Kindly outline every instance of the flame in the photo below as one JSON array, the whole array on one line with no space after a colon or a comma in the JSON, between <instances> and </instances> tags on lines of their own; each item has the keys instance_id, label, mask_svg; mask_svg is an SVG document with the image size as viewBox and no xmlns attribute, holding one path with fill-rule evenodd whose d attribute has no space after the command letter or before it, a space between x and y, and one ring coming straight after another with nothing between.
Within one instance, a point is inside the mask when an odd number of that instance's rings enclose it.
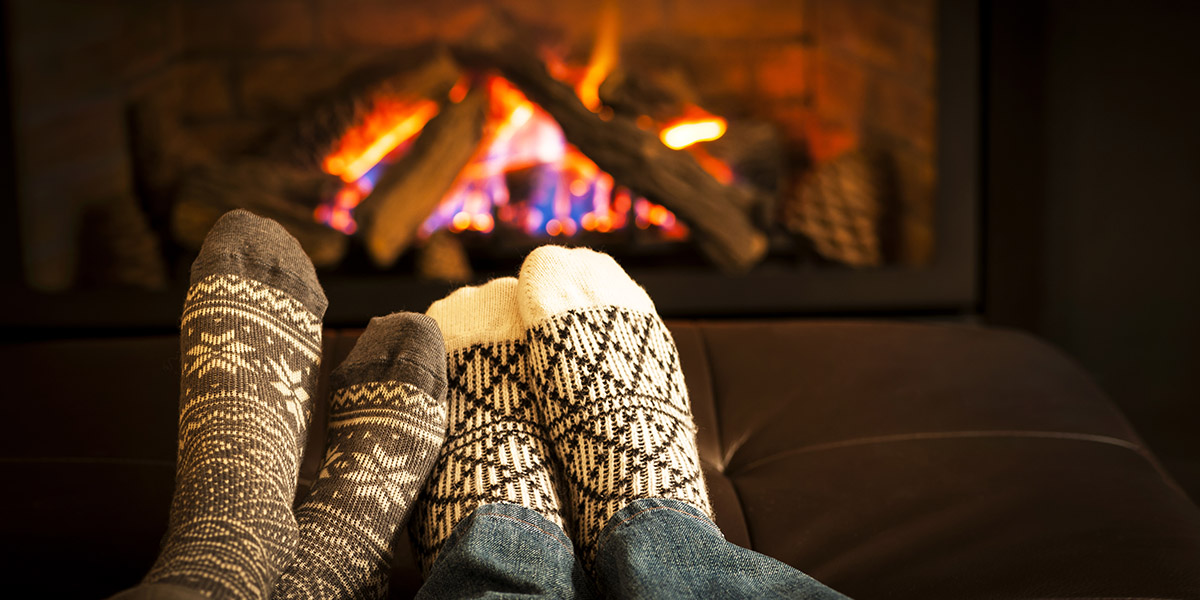
<instances>
[{"instance_id":1,"label":"flame","mask_svg":"<svg viewBox=\"0 0 1200 600\"><path fill-rule=\"evenodd\" d=\"M598 20L596 39L589 61L583 75L575 86L576 93L585 106L594 112L598 112L601 107L599 88L614 68L618 55L619 25L618 12L615 0L607 0L601 8Z\"/></svg>"},{"instance_id":2,"label":"flame","mask_svg":"<svg viewBox=\"0 0 1200 600\"><path fill-rule=\"evenodd\" d=\"M660 138L665 145L673 149L680 150L701 142L714 140L723 136L727 126L725 119L718 117L707 117L699 119L682 121L664 128L660 133Z\"/></svg>"},{"instance_id":3,"label":"flame","mask_svg":"<svg viewBox=\"0 0 1200 600\"><path fill-rule=\"evenodd\" d=\"M453 232L473 231L488 232L500 225L520 229L532 235L573 236L581 231L608 232L624 227L635 203L629 191L615 186L613 179L578 149L568 143L558 123L510 82L493 75L484 82L489 92L488 127L479 151L462 173L445 200L423 224L420 232L423 237L443 227ZM637 203L654 213L654 221L646 220L646 227L657 226L671 239L686 237L686 230L667 209L638 198ZM528 196L515 206L511 201L507 175L520 170L530 178L531 188Z\"/></svg>"},{"instance_id":4,"label":"flame","mask_svg":"<svg viewBox=\"0 0 1200 600\"><path fill-rule=\"evenodd\" d=\"M494 74L483 79L461 78L448 93L449 102L461 102L472 85L486 86L489 102L482 143L440 204L420 227L419 236L426 237L442 227L454 233L472 231L487 233L499 228L520 229L531 235L572 236L582 231L605 233L634 225L644 229L655 228L664 239L685 239L688 230L671 211L619 186L587 156L567 142L558 122L508 81ZM376 177L387 167L386 157L404 152L407 145L438 112L438 103L431 100L409 101L377 101L374 111L362 124L348 132L324 162L324 169L348 183L332 200L315 209L314 218L348 234L355 232L354 208L372 191ZM552 54L544 57L549 72L574 88L582 103L605 120L612 118L612 110L601 105L598 89L614 68L618 55L619 27L615 0L606 0L598 18L596 41L586 68L573 68ZM689 105L686 118L662 130L664 143L680 148L723 135L725 121ZM724 182L733 177L726 165L696 148L689 149L705 169ZM510 178L516 173L530 188L528 195L513 201L508 185ZM652 132L658 127L652 118L638 119L641 127ZM691 141L677 141L681 135Z\"/></svg>"},{"instance_id":5,"label":"flame","mask_svg":"<svg viewBox=\"0 0 1200 600\"><path fill-rule=\"evenodd\" d=\"M323 166L326 172L338 176L348 183L357 181L386 156L400 145L412 139L438 111L438 103L427 99L410 102L393 99L381 99L376 102L374 109L362 123L351 129L343 136L337 149L325 159Z\"/></svg>"}]
</instances>

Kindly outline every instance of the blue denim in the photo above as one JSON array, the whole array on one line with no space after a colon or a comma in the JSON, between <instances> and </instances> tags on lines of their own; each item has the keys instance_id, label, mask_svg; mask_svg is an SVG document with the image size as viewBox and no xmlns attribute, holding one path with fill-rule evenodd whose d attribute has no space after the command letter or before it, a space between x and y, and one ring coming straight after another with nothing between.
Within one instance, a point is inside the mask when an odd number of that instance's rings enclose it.
<instances>
[{"instance_id":1,"label":"blue denim","mask_svg":"<svg viewBox=\"0 0 1200 600\"><path fill-rule=\"evenodd\" d=\"M454 529L417 598L427 600L471 598L569 598L590 599L598 597L664 599L693 598L751 598L842 599L846 597L782 562L727 542L716 526L695 507L670 499L645 499L632 502L612 517L599 536L594 585L574 554L572 544L562 530L535 511L511 504L491 504L480 507Z\"/></svg>"}]
</instances>

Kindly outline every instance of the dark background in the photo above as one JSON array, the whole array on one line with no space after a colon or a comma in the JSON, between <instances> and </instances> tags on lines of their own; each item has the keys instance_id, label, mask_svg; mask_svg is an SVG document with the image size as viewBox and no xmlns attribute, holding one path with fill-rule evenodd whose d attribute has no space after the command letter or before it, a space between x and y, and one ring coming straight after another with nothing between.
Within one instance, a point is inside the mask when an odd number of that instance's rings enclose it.
<instances>
[{"instance_id":1,"label":"dark background","mask_svg":"<svg viewBox=\"0 0 1200 600\"><path fill-rule=\"evenodd\" d=\"M1199 9L1189 2L995 0L985 7L985 153L985 281L983 314L990 323L1024 328L1048 339L1079 360L1128 415L1151 446L1197 502L1200 496L1200 259L1200 91L1195 75L1200 67Z\"/></svg>"},{"instance_id":2,"label":"dark background","mask_svg":"<svg viewBox=\"0 0 1200 600\"><path fill-rule=\"evenodd\" d=\"M1047 339L1075 357L1115 400L1196 501L1200 496L1200 317L1200 109L1200 86L1195 82L1200 64L1200 7L1187 1L992 0L983 2L982 129L983 251L980 315L984 322L1026 330ZM20 258L12 220L0 237L4 290L18 286ZM0 183L13 213L15 207L10 120L0 121ZM11 115L7 86L0 98L0 114Z\"/></svg>"}]
</instances>

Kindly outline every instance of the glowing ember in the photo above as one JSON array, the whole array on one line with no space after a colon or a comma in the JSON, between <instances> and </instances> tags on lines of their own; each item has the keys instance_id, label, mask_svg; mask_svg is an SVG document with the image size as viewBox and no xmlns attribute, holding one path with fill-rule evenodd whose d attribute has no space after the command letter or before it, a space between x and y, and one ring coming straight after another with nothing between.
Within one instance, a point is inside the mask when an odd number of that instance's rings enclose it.
<instances>
[{"instance_id":1,"label":"glowing ember","mask_svg":"<svg viewBox=\"0 0 1200 600\"><path fill-rule=\"evenodd\" d=\"M723 136L726 130L726 120L716 116L693 121L684 121L667 127L660 132L660 138L665 145L676 150L686 148L700 142L715 140Z\"/></svg>"},{"instance_id":2,"label":"glowing ember","mask_svg":"<svg viewBox=\"0 0 1200 600\"><path fill-rule=\"evenodd\" d=\"M605 233L629 227L654 228L663 239L686 239L688 229L668 210L615 185L614 179L568 142L557 122L507 80L494 75L473 84L486 86L489 102L482 143L445 198L421 226L419 233L423 238L442 228L454 233L470 231L488 233L500 228L524 231L527 235L572 236L582 231ZM348 183L333 199L315 210L315 219L350 235L357 229L352 210L373 190L375 180L438 112L438 103L432 100L408 101L377 101L374 112L360 125L345 134L339 145L324 161L324 168ZM608 1L602 11L592 55L586 69L571 68L554 56L545 57L548 70L564 81L572 83L583 104L603 118L611 118L612 110L600 104L599 87L615 66L618 53L618 21L614 2ZM658 131L665 146L689 151L706 170L724 184L733 181L733 173L726 164L708 154L696 143L717 139L725 133L726 121L690 105L681 120L660 127L650 116L637 119L639 128ZM473 83L465 76L448 92L451 103L463 100ZM513 198L508 184L519 179L529 191L520 198Z\"/></svg>"},{"instance_id":3,"label":"glowing ember","mask_svg":"<svg viewBox=\"0 0 1200 600\"><path fill-rule=\"evenodd\" d=\"M618 56L619 20L615 2L610 0L604 3L601 10L598 23L596 40L585 72L575 87L576 93L585 106L596 113L602 107L598 89L614 68Z\"/></svg>"},{"instance_id":4,"label":"glowing ember","mask_svg":"<svg viewBox=\"0 0 1200 600\"><path fill-rule=\"evenodd\" d=\"M348 131L341 140L338 148L325 159L323 166L326 172L340 177L347 182L356 182L386 156L400 145L412 139L438 111L437 103L424 99L411 103L385 99L377 102L374 109L362 123Z\"/></svg>"}]
</instances>

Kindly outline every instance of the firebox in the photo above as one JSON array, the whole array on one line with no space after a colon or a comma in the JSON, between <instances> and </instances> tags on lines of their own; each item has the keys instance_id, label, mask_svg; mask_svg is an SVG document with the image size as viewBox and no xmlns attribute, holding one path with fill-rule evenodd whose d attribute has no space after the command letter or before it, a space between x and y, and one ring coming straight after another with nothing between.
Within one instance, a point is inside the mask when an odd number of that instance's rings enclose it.
<instances>
[{"instance_id":1,"label":"firebox","mask_svg":"<svg viewBox=\"0 0 1200 600\"><path fill-rule=\"evenodd\" d=\"M18 295L45 324L159 325L172 323L189 264L209 226L224 212L238 206L275 219L296 236L314 261L331 300L330 323L352 324L399 309L419 310L457 285L514 273L528 250L545 243L594 247L612 254L647 288L665 316L908 312L969 314L976 299L978 9L973 3L869 0L608 0L407 3L380 0L108 2L102 6L59 1L17 0L8 8L22 279ZM77 310L97 297L111 310Z\"/></svg>"}]
</instances>

